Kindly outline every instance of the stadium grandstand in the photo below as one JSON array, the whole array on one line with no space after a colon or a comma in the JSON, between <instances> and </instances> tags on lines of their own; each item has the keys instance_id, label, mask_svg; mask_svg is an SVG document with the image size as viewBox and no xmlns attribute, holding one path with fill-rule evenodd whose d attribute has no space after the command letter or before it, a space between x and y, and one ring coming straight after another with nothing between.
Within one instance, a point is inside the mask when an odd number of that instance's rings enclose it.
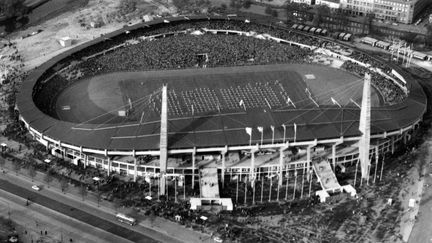
<instances>
[{"instance_id":1,"label":"stadium grandstand","mask_svg":"<svg viewBox=\"0 0 432 243\"><path fill-rule=\"evenodd\" d=\"M342 188L334 177L335 169L360 165L359 147L365 134L359 130L366 75L370 81L370 137L367 142L368 162L376 169L369 174L375 181L383 165L381 159L385 154L393 152L396 144L405 142L420 123L426 108L426 97L418 83L401 69L327 38L298 31L277 24L241 16L180 16L128 26L78 46L46 62L29 74L17 98L20 117L32 136L56 156L80 166L91 166L137 178L145 178L146 182L163 181L159 194L165 194L165 187L181 186L201 189L202 198L221 201L219 188L241 182L252 190L255 204L255 184L263 180L277 181L277 200L288 197L279 196L281 188L294 185L294 199L296 195L297 179L303 183L297 197L303 197L304 180L318 184L325 193L344 190L352 193L353 187ZM225 208L233 208L227 203Z\"/></svg>"}]
</instances>

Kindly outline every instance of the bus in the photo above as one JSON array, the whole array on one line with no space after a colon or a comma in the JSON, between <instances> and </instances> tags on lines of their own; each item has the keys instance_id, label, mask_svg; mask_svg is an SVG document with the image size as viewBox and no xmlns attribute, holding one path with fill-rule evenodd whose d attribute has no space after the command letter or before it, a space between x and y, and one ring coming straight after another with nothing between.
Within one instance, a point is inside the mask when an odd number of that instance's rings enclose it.
<instances>
[{"instance_id":1,"label":"bus","mask_svg":"<svg viewBox=\"0 0 432 243\"><path fill-rule=\"evenodd\" d=\"M124 223L126 223L132 226L136 224L136 219L133 218L120 213L119 213L117 214L116 215L116 219L121 222Z\"/></svg>"}]
</instances>

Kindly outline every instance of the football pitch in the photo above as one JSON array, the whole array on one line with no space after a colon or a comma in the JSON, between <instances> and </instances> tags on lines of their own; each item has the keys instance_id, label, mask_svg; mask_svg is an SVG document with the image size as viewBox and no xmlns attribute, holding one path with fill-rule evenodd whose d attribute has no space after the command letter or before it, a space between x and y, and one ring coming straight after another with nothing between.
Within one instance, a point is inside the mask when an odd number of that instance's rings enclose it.
<instances>
[{"instance_id":1,"label":"football pitch","mask_svg":"<svg viewBox=\"0 0 432 243\"><path fill-rule=\"evenodd\" d=\"M58 97L56 101L56 114L62 120L74 123L87 124L104 124L145 123L159 120L161 100L161 88L165 83L168 88L168 99L169 119L180 119L184 117L190 117L213 114L226 114L240 112L249 112L260 113L278 110L291 109L306 109L310 107L327 106L339 105L344 106L354 106L361 103L361 99L363 84L362 78L341 70L321 65L303 64L279 64L236 67L225 67L202 69L167 70L138 72L120 72L105 74L81 80L66 88ZM380 95L373 87L372 92L372 106L379 106L383 103Z\"/></svg>"}]
</instances>

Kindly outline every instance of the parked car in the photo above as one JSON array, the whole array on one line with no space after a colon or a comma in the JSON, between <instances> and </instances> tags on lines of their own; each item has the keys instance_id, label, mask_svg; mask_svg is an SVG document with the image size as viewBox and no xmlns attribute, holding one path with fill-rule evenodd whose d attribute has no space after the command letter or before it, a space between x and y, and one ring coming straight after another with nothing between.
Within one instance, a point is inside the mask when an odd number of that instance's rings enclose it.
<instances>
[{"instance_id":1,"label":"parked car","mask_svg":"<svg viewBox=\"0 0 432 243\"><path fill-rule=\"evenodd\" d=\"M40 191L41 189L39 186L35 185L33 185L32 188L33 189L37 191Z\"/></svg>"}]
</instances>

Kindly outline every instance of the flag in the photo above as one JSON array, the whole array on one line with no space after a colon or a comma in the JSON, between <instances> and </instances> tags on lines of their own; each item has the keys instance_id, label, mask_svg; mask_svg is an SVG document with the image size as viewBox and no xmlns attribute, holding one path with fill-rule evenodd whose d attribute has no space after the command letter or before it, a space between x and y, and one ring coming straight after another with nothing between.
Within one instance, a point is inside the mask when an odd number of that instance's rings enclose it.
<instances>
[{"instance_id":1,"label":"flag","mask_svg":"<svg viewBox=\"0 0 432 243\"><path fill-rule=\"evenodd\" d=\"M294 108L295 106L291 99L290 98L289 96L287 99L287 105L290 105L291 104Z\"/></svg>"},{"instance_id":2,"label":"flag","mask_svg":"<svg viewBox=\"0 0 432 243\"><path fill-rule=\"evenodd\" d=\"M250 23L250 20L246 19L245 22L246 23Z\"/></svg>"},{"instance_id":3,"label":"flag","mask_svg":"<svg viewBox=\"0 0 432 243\"><path fill-rule=\"evenodd\" d=\"M263 132L263 128L264 127L260 126L256 128L258 129L258 131L262 133Z\"/></svg>"},{"instance_id":4,"label":"flag","mask_svg":"<svg viewBox=\"0 0 432 243\"><path fill-rule=\"evenodd\" d=\"M332 97L331 96L331 100L333 104L338 106L341 107L341 105Z\"/></svg>"},{"instance_id":5,"label":"flag","mask_svg":"<svg viewBox=\"0 0 432 243\"><path fill-rule=\"evenodd\" d=\"M194 108L193 104L191 105L192 115L194 115Z\"/></svg>"},{"instance_id":6,"label":"flag","mask_svg":"<svg viewBox=\"0 0 432 243\"><path fill-rule=\"evenodd\" d=\"M150 184L151 182L151 180L149 176L146 176L145 179L146 182Z\"/></svg>"},{"instance_id":7,"label":"flag","mask_svg":"<svg viewBox=\"0 0 432 243\"><path fill-rule=\"evenodd\" d=\"M238 180L238 176L237 175L233 177L232 180Z\"/></svg>"},{"instance_id":8,"label":"flag","mask_svg":"<svg viewBox=\"0 0 432 243\"><path fill-rule=\"evenodd\" d=\"M311 94L308 88L305 89L306 94L307 94L310 98Z\"/></svg>"},{"instance_id":9,"label":"flag","mask_svg":"<svg viewBox=\"0 0 432 243\"><path fill-rule=\"evenodd\" d=\"M295 123L293 125L294 129L294 133L296 136L297 130L297 124Z\"/></svg>"},{"instance_id":10,"label":"flag","mask_svg":"<svg viewBox=\"0 0 432 243\"><path fill-rule=\"evenodd\" d=\"M270 127L272 131L273 132L274 132L274 128L275 128L272 124Z\"/></svg>"},{"instance_id":11,"label":"flag","mask_svg":"<svg viewBox=\"0 0 432 243\"><path fill-rule=\"evenodd\" d=\"M246 127L245 129L247 134L250 136L252 136L252 128L250 127Z\"/></svg>"},{"instance_id":12,"label":"flag","mask_svg":"<svg viewBox=\"0 0 432 243\"><path fill-rule=\"evenodd\" d=\"M244 107L243 108L246 112L246 107L244 101L242 100L240 100L239 105Z\"/></svg>"}]
</instances>

